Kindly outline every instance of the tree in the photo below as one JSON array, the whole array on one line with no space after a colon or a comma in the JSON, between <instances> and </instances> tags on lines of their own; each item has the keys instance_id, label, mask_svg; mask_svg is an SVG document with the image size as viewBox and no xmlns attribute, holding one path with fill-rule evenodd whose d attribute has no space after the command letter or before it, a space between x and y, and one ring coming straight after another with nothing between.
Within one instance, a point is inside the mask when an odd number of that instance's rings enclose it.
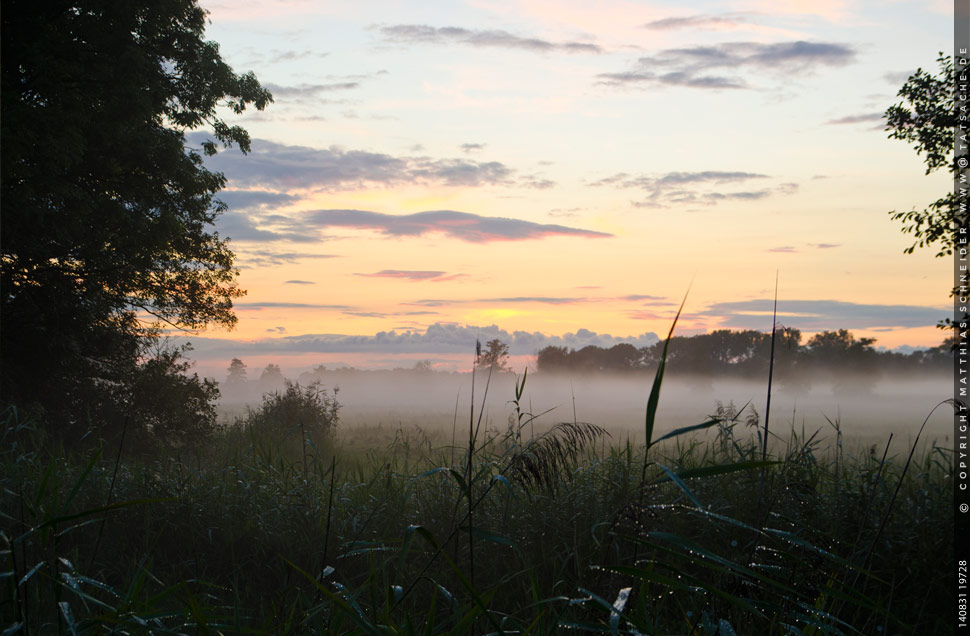
<instances>
[{"instance_id":1,"label":"tree","mask_svg":"<svg viewBox=\"0 0 970 636\"><path fill-rule=\"evenodd\" d=\"M264 391L273 391L279 389L285 384L286 380L279 365L271 363L264 368L261 374L259 381L261 386Z\"/></svg>"},{"instance_id":2,"label":"tree","mask_svg":"<svg viewBox=\"0 0 970 636\"><path fill-rule=\"evenodd\" d=\"M566 346L549 346L545 347L537 352L536 365L539 372L555 372L566 371L570 369L570 353Z\"/></svg>"},{"instance_id":3,"label":"tree","mask_svg":"<svg viewBox=\"0 0 970 636\"><path fill-rule=\"evenodd\" d=\"M2 11L0 107L2 230L0 237L0 310L2 314L0 390L6 403L40 404L75 421L86 417L80 406L103 387L130 381L130 367L157 341L159 323L180 329L200 329L211 324L233 327L232 300L244 293L237 285L232 251L210 226L225 207L213 197L225 185L224 175L205 170L202 157L217 152L217 142L249 151L250 140L244 129L226 124L216 112L220 107L239 114L250 104L262 110L273 99L252 74L236 75L220 56L217 44L203 40L206 13L191 0L83 0L46 3L9 0ZM196 148L187 148L186 132L211 127L211 136Z\"/></svg>"},{"instance_id":4,"label":"tree","mask_svg":"<svg viewBox=\"0 0 970 636\"><path fill-rule=\"evenodd\" d=\"M226 383L230 385L240 385L245 383L247 379L247 366L239 359L234 357L231 361L228 371Z\"/></svg>"},{"instance_id":5,"label":"tree","mask_svg":"<svg viewBox=\"0 0 970 636\"><path fill-rule=\"evenodd\" d=\"M967 161L967 130L961 131L962 147L954 154L954 133L959 122L954 100L954 93L958 87L952 59L940 51L937 61L940 68L939 75L934 76L920 69L910 76L898 92L904 101L890 107L885 114L889 137L909 142L923 158L928 174L945 166L957 178L959 164ZM902 232L914 235L914 243L903 251L912 254L916 248L930 247L936 249L936 257L952 256L956 243L956 227L965 228L968 222L966 209L960 210L960 199L952 189L922 211L890 212L891 219L903 222ZM946 318L937 325L947 330L952 327L952 319ZM960 289L953 287L949 296L956 296Z\"/></svg>"},{"instance_id":6,"label":"tree","mask_svg":"<svg viewBox=\"0 0 970 636\"><path fill-rule=\"evenodd\" d=\"M485 351L482 352L477 361L478 367L486 369L494 366L496 371L502 371L507 369L507 360L509 356L509 346L498 339L494 339L487 342Z\"/></svg>"},{"instance_id":7,"label":"tree","mask_svg":"<svg viewBox=\"0 0 970 636\"><path fill-rule=\"evenodd\" d=\"M937 60L940 67L939 75L934 76L920 69L910 76L897 94L905 100L890 107L885 114L889 138L900 139L911 143L924 160L927 174L944 167L956 175L958 159L968 156L966 150L953 157L955 127L959 124L954 106L955 77L952 59L941 52ZM924 211L890 212L892 219L903 222L903 232L914 235L915 242L906 249L906 253L913 253L915 248L937 246L937 257L952 255L955 238L953 227L954 221L966 225L966 211L961 214L956 194L952 190L943 197L932 203Z\"/></svg>"}]
</instances>

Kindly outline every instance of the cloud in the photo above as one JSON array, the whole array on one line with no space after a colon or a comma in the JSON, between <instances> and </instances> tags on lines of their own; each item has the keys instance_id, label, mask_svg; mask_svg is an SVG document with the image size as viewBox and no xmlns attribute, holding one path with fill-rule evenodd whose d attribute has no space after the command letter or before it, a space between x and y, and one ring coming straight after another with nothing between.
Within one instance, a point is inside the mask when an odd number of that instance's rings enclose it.
<instances>
[{"instance_id":1,"label":"cloud","mask_svg":"<svg viewBox=\"0 0 970 636\"><path fill-rule=\"evenodd\" d=\"M626 315L630 318L638 320L670 320L673 314L664 315L658 314L660 313L644 310L635 310L626 312Z\"/></svg>"},{"instance_id":2,"label":"cloud","mask_svg":"<svg viewBox=\"0 0 970 636\"><path fill-rule=\"evenodd\" d=\"M233 304L234 309L241 310L252 310L257 311L265 309L320 309L347 310L352 309L348 306L342 305L304 303L282 302L238 302Z\"/></svg>"},{"instance_id":3,"label":"cloud","mask_svg":"<svg viewBox=\"0 0 970 636\"><path fill-rule=\"evenodd\" d=\"M554 297L534 296L529 296L525 297L514 297L492 298L483 299L479 302L498 303L504 304L513 303L534 303L560 305L563 304L575 304L585 302L587 298Z\"/></svg>"},{"instance_id":4,"label":"cloud","mask_svg":"<svg viewBox=\"0 0 970 636\"><path fill-rule=\"evenodd\" d=\"M852 115L830 120L825 122L825 125L838 125L877 122L883 122L883 112L877 112L875 113L871 113Z\"/></svg>"},{"instance_id":5,"label":"cloud","mask_svg":"<svg viewBox=\"0 0 970 636\"><path fill-rule=\"evenodd\" d=\"M288 280L283 282L285 284L304 285L312 285L317 284L312 281L298 280Z\"/></svg>"},{"instance_id":6,"label":"cloud","mask_svg":"<svg viewBox=\"0 0 970 636\"><path fill-rule=\"evenodd\" d=\"M841 244L819 243L815 244L808 244L813 247L820 249L829 249L839 247L841 246Z\"/></svg>"},{"instance_id":7,"label":"cloud","mask_svg":"<svg viewBox=\"0 0 970 636\"><path fill-rule=\"evenodd\" d=\"M537 189L549 189L556 186L556 182L551 180L535 176L527 176L521 178L518 183L522 186Z\"/></svg>"},{"instance_id":8,"label":"cloud","mask_svg":"<svg viewBox=\"0 0 970 636\"><path fill-rule=\"evenodd\" d=\"M454 299L445 300L441 299L422 299L402 304L409 305L438 307L436 306L467 304L507 304L530 303L557 305L565 305L587 303L624 301L633 302L648 300L651 306L666 305L673 305L664 297L637 294L618 297L604 296L559 297L541 296L493 297L488 298ZM583 289L600 289L600 286L584 286Z\"/></svg>"},{"instance_id":9,"label":"cloud","mask_svg":"<svg viewBox=\"0 0 970 636\"><path fill-rule=\"evenodd\" d=\"M828 300L778 300L778 321L786 326L798 328L807 331L843 329L906 328L932 326L946 313L946 309L922 306L865 304ZM696 315L718 318L724 327L764 330L770 328L773 303L771 299L716 303Z\"/></svg>"},{"instance_id":10,"label":"cloud","mask_svg":"<svg viewBox=\"0 0 970 636\"><path fill-rule=\"evenodd\" d=\"M218 217L215 224L216 229L223 235L227 236L236 241L257 242L264 243L268 241L288 241L304 243L315 242L320 238L309 235L294 228L291 221L285 217L274 215L270 217L262 217L241 212L227 212Z\"/></svg>"},{"instance_id":11,"label":"cloud","mask_svg":"<svg viewBox=\"0 0 970 636\"><path fill-rule=\"evenodd\" d=\"M512 355L530 355L547 346L563 346L576 349L591 345L607 348L625 342L638 347L651 346L660 340L655 333L649 332L636 336L616 337L584 329L558 336L534 332L504 330L495 325L481 326L435 323L423 330L383 331L373 335L307 334L253 341L243 341L198 337L193 337L194 356L201 357L221 355L235 356L261 354L378 352L387 354L400 353L468 353L470 357L474 355L476 339L482 342L497 338L509 345Z\"/></svg>"},{"instance_id":12,"label":"cloud","mask_svg":"<svg viewBox=\"0 0 970 636\"><path fill-rule=\"evenodd\" d=\"M699 172L671 172L659 177L645 176L632 176L625 173L619 173L590 184L594 186L611 185L622 188L639 188L647 190L655 190L675 186L699 183L713 183L718 184L731 183L755 179L767 178L767 175L746 172L732 171L703 171Z\"/></svg>"},{"instance_id":13,"label":"cloud","mask_svg":"<svg viewBox=\"0 0 970 636\"><path fill-rule=\"evenodd\" d=\"M694 29L722 29L743 26L747 26L747 19L739 14L722 14L720 15L698 15L666 18L652 21L643 25L643 28L654 30L672 30L689 28Z\"/></svg>"},{"instance_id":14,"label":"cloud","mask_svg":"<svg viewBox=\"0 0 970 636\"><path fill-rule=\"evenodd\" d=\"M699 172L671 172L661 176L618 174L590 183L595 187L611 186L622 189L640 189L649 192L648 200L631 203L635 207L641 208L664 207L687 204L715 205L719 202L733 200L756 200L777 194L790 194L797 190L797 183L783 183L773 188L728 192L701 189L706 186L742 183L770 178L768 175L737 171L701 171Z\"/></svg>"},{"instance_id":15,"label":"cloud","mask_svg":"<svg viewBox=\"0 0 970 636\"><path fill-rule=\"evenodd\" d=\"M257 267L276 266L295 263L303 260L324 259L335 258L339 255L286 251L236 249L237 259L243 262L247 267Z\"/></svg>"},{"instance_id":16,"label":"cloud","mask_svg":"<svg viewBox=\"0 0 970 636\"><path fill-rule=\"evenodd\" d=\"M729 73L750 70L793 76L813 71L821 66L840 67L853 61L856 54L853 48L844 44L820 42L792 41L769 44L754 42L737 42L687 48L666 49L653 56L641 57L631 71L598 74L602 84L612 85L681 86L705 89L743 89L752 87L742 76L712 74L719 69L726 69Z\"/></svg>"},{"instance_id":17,"label":"cloud","mask_svg":"<svg viewBox=\"0 0 970 636\"><path fill-rule=\"evenodd\" d=\"M404 215L395 215L366 211L337 209L333 210L319 210L307 213L305 217L307 224L320 228L343 227L374 230L387 236L406 237L436 233L468 242L479 243L547 238L553 236L577 236L587 238L601 238L613 236L606 233L551 224L542 224L521 220L499 217L487 217L474 214L447 210L421 212Z\"/></svg>"},{"instance_id":18,"label":"cloud","mask_svg":"<svg viewBox=\"0 0 970 636\"><path fill-rule=\"evenodd\" d=\"M668 297L663 297L648 295L636 294L619 297L621 300L634 301L646 300L657 301L666 301Z\"/></svg>"},{"instance_id":19,"label":"cloud","mask_svg":"<svg viewBox=\"0 0 970 636\"><path fill-rule=\"evenodd\" d=\"M328 56L330 52L319 52L311 50L284 50L274 49L270 51L266 61L270 64L285 62L290 62L303 59L312 58L323 58ZM263 87L269 87L265 83Z\"/></svg>"},{"instance_id":20,"label":"cloud","mask_svg":"<svg viewBox=\"0 0 970 636\"><path fill-rule=\"evenodd\" d=\"M387 41L411 44L457 44L478 47L493 47L524 50L534 52L601 53L603 48L593 43L572 41L562 42L553 42L536 38L518 36L503 30L476 30L457 27L435 27L424 25L394 25L380 28L381 33Z\"/></svg>"},{"instance_id":21,"label":"cloud","mask_svg":"<svg viewBox=\"0 0 970 636\"><path fill-rule=\"evenodd\" d=\"M905 83L915 72L915 71L908 71L888 72L882 75L883 79L895 86L899 86Z\"/></svg>"},{"instance_id":22,"label":"cloud","mask_svg":"<svg viewBox=\"0 0 970 636\"><path fill-rule=\"evenodd\" d=\"M356 317L375 318L402 317L428 315L434 315L438 313L433 311L417 311L395 312L377 312L355 311L344 311L343 314Z\"/></svg>"},{"instance_id":23,"label":"cloud","mask_svg":"<svg viewBox=\"0 0 970 636\"><path fill-rule=\"evenodd\" d=\"M427 281L438 282L450 280L467 276L464 274L456 274L448 275L443 271L417 270L383 270L373 273L356 273L355 275L364 277L400 279L416 281Z\"/></svg>"},{"instance_id":24,"label":"cloud","mask_svg":"<svg viewBox=\"0 0 970 636\"><path fill-rule=\"evenodd\" d=\"M464 151L465 153L469 153L483 150L485 148L485 144L477 143L465 143L460 145L460 149Z\"/></svg>"},{"instance_id":25,"label":"cloud","mask_svg":"<svg viewBox=\"0 0 970 636\"><path fill-rule=\"evenodd\" d=\"M290 205L299 201L300 197L284 193L259 190L223 190L216 197L228 206L228 210L249 209L258 209L262 210L273 209Z\"/></svg>"},{"instance_id":26,"label":"cloud","mask_svg":"<svg viewBox=\"0 0 970 636\"><path fill-rule=\"evenodd\" d=\"M416 183L429 183L466 187L509 183L515 172L500 162L478 162L460 158L436 159L425 157L398 157L387 154L356 150L348 150L335 146L325 149L287 145L254 138L249 155L233 152L222 152L206 159L206 167L224 173L234 188L265 188L286 191L294 189L339 190L357 190L378 185L387 186ZM190 143L197 145L212 136L202 133L189 135Z\"/></svg>"},{"instance_id":27,"label":"cloud","mask_svg":"<svg viewBox=\"0 0 970 636\"><path fill-rule=\"evenodd\" d=\"M360 87L360 83L355 81L353 82L338 82L322 84L316 84L282 85L271 83L263 84L263 87L269 90L273 95L275 99L284 98L305 98L314 97L321 93L327 93L337 91L352 90Z\"/></svg>"},{"instance_id":28,"label":"cloud","mask_svg":"<svg viewBox=\"0 0 970 636\"><path fill-rule=\"evenodd\" d=\"M781 246L779 247L774 247L765 251L775 253L796 253L799 251L795 247L791 246Z\"/></svg>"}]
</instances>

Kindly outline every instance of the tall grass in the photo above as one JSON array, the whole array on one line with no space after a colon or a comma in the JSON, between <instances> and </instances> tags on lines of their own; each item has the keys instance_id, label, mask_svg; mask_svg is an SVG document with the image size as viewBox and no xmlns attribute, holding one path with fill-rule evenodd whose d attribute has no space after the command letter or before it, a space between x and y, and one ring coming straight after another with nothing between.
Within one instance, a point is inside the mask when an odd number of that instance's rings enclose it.
<instances>
[{"instance_id":1,"label":"tall grass","mask_svg":"<svg viewBox=\"0 0 970 636\"><path fill-rule=\"evenodd\" d=\"M905 453L823 446L818 433L791 426L769 449L753 408L720 405L704 422L652 438L663 373L659 370L648 400L646 445L611 439L601 425L581 422L550 422L526 410L526 374L517 382L507 428L492 428L474 401L469 414L469 439L464 448L422 431L397 430L367 452L342 452L340 438L312 439L297 418L277 427L259 419L223 433L206 446L147 460L51 449L41 433L9 409L3 416L0 487L3 628L11 633L93 633L472 634L495 633L753 634L938 633L946 622L947 585L933 564L952 550L952 452L937 445L912 445Z\"/></svg>"}]
</instances>

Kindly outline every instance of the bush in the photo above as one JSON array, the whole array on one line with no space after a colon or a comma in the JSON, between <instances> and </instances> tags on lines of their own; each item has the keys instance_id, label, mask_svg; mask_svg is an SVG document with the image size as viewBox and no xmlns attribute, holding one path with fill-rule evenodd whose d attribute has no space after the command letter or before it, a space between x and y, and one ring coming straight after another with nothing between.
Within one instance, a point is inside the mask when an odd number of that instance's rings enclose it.
<instances>
[{"instance_id":1,"label":"bush","mask_svg":"<svg viewBox=\"0 0 970 636\"><path fill-rule=\"evenodd\" d=\"M275 450L293 458L305 457L309 454L316 456L322 448L330 442L337 425L339 405L336 399L337 388L328 394L317 382L306 386L286 381L284 391L265 394L258 409L249 411L245 424L257 445L267 450Z\"/></svg>"}]
</instances>

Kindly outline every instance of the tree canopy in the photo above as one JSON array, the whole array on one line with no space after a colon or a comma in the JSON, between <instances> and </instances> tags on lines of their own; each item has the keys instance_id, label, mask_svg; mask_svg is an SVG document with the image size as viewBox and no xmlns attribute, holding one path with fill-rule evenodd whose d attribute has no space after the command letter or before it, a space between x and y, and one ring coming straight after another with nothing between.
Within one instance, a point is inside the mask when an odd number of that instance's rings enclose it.
<instances>
[{"instance_id":1,"label":"tree canopy","mask_svg":"<svg viewBox=\"0 0 970 636\"><path fill-rule=\"evenodd\" d=\"M904 100L887 109L885 116L889 137L909 142L923 159L927 175L945 166L956 175L957 163L953 156L955 128L958 122L954 104L955 77L952 59L941 52L937 60L940 68L938 76L919 69L911 75L896 94ZM966 212L961 215L957 198L952 189L921 212L915 209L903 212L893 211L890 217L903 223L903 232L914 236L914 243L904 251L912 254L917 247L935 247L938 257L952 255L955 238L953 227L955 220L966 224Z\"/></svg>"},{"instance_id":2,"label":"tree canopy","mask_svg":"<svg viewBox=\"0 0 970 636\"><path fill-rule=\"evenodd\" d=\"M498 339L494 339L487 342L485 350L478 356L477 365L480 368L486 369L494 367L494 370L499 371L507 370L507 364L509 356L509 346Z\"/></svg>"},{"instance_id":3,"label":"tree canopy","mask_svg":"<svg viewBox=\"0 0 970 636\"><path fill-rule=\"evenodd\" d=\"M248 151L251 139L243 128L225 123L221 113L241 113L250 105L262 110L273 99L251 73L236 75L220 56L218 45L203 38L207 14L192 0L87 0L52 2L5 1L2 14L2 106L0 110L2 225L0 240L0 293L3 400L9 402L75 403L77 397L107 384L122 383L159 333L153 326L198 329L212 324L233 327L232 300L242 294L227 242L211 226L224 206L213 197L225 184L225 176L205 169L202 157L216 153L218 143ZM187 147L186 132L201 128L210 129L209 138L196 148Z\"/></svg>"}]
</instances>

